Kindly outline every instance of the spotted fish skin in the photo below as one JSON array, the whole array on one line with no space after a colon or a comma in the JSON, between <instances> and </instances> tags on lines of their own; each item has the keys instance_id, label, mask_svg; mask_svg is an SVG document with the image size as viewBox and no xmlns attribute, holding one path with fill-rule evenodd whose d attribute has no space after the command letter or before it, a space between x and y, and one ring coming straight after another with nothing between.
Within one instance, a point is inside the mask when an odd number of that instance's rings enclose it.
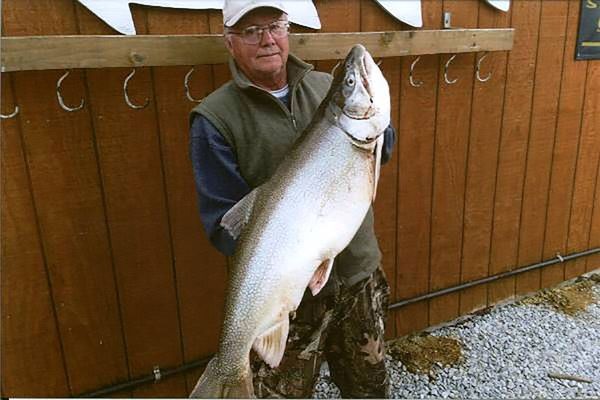
<instances>
[{"instance_id":1,"label":"spotted fish skin","mask_svg":"<svg viewBox=\"0 0 600 400\"><path fill-rule=\"evenodd\" d=\"M253 348L270 366L277 367L283 355L289 327L289 315L296 310L307 287L315 294L325 285L335 256L347 246L358 230L374 198L378 178L383 132L390 120L390 100L388 83L364 46L356 45L350 51L342 66L338 68L331 87L309 126L270 179L247 196L223 217L223 225L239 236L236 251L233 256L225 315L218 351L207 367L190 397L214 398L231 397L238 398L253 397L249 355Z\"/></svg>"}]
</instances>

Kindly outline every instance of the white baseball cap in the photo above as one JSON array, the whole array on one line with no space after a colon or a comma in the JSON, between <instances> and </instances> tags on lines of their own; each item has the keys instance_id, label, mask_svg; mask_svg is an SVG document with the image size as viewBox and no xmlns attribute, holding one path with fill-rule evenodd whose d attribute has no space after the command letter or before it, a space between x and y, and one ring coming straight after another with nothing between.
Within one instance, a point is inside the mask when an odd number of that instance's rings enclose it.
<instances>
[{"instance_id":1,"label":"white baseball cap","mask_svg":"<svg viewBox=\"0 0 600 400\"><path fill-rule=\"evenodd\" d=\"M286 8L283 6L283 2L279 1L257 0L225 0L223 7L223 19L225 27L230 27L236 24L244 15L253 10L260 7L268 7L278 9L287 14Z\"/></svg>"}]
</instances>

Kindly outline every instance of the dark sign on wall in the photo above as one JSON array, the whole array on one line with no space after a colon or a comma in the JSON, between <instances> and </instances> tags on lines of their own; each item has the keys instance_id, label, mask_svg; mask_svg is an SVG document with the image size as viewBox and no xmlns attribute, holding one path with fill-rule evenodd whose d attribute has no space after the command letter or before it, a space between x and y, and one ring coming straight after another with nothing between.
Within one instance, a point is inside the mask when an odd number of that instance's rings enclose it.
<instances>
[{"instance_id":1,"label":"dark sign on wall","mask_svg":"<svg viewBox=\"0 0 600 400\"><path fill-rule=\"evenodd\" d=\"M579 27L579 33L578 37L576 59L581 60L600 59L600 0L582 0L582 4Z\"/></svg>"}]
</instances>

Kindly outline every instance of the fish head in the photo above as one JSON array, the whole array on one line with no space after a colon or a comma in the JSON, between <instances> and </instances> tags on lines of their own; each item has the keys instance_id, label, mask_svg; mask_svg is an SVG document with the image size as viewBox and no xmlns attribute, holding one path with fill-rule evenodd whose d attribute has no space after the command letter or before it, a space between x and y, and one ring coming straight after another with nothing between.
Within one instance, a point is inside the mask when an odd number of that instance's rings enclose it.
<instances>
[{"instance_id":1,"label":"fish head","mask_svg":"<svg viewBox=\"0 0 600 400\"><path fill-rule=\"evenodd\" d=\"M333 81L329 95L330 100L329 109L333 114L337 124L351 139L359 144L368 144L376 140L390 123L390 93L388 83L380 69L364 46L357 44L352 48L341 66L336 68Z\"/></svg>"}]
</instances>

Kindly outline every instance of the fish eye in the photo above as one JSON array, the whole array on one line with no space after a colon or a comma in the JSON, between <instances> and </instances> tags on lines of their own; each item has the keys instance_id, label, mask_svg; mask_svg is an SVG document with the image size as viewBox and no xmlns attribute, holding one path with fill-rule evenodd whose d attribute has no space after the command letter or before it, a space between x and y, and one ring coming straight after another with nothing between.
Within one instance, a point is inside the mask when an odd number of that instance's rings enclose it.
<instances>
[{"instance_id":1,"label":"fish eye","mask_svg":"<svg viewBox=\"0 0 600 400\"><path fill-rule=\"evenodd\" d=\"M346 84L350 86L354 86L355 82L354 78L352 77L348 77L346 80Z\"/></svg>"}]
</instances>

